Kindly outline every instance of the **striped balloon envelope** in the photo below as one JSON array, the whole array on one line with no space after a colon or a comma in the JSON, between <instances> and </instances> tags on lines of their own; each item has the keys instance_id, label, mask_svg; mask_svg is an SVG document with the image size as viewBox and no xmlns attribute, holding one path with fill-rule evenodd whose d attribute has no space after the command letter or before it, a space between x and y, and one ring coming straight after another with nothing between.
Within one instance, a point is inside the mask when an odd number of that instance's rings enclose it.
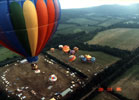
<instances>
[{"instance_id":1,"label":"striped balloon envelope","mask_svg":"<svg viewBox=\"0 0 139 100\"><path fill-rule=\"evenodd\" d=\"M57 81L57 76L53 74L49 77L49 79L52 83L53 82Z\"/></svg>"},{"instance_id":2,"label":"striped balloon envelope","mask_svg":"<svg viewBox=\"0 0 139 100\"><path fill-rule=\"evenodd\" d=\"M0 44L5 47L27 58L29 62L37 61L38 59L38 57L37 57L42 50L43 49L50 38L55 32L57 28L61 13L61 10L59 0L0 0Z\"/></svg>"},{"instance_id":3,"label":"striped balloon envelope","mask_svg":"<svg viewBox=\"0 0 139 100\"><path fill-rule=\"evenodd\" d=\"M74 55L70 55L69 57L69 61L72 62L76 60L76 56Z\"/></svg>"}]
</instances>

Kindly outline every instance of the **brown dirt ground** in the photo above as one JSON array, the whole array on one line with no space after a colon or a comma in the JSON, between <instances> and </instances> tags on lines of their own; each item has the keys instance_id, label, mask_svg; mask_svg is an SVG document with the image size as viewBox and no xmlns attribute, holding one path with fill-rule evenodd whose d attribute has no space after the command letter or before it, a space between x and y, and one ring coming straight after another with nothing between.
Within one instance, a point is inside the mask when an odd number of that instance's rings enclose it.
<instances>
[{"instance_id":1,"label":"brown dirt ground","mask_svg":"<svg viewBox=\"0 0 139 100\"><path fill-rule=\"evenodd\" d=\"M3 72L9 69L9 72L7 72L6 76L5 76L8 81L12 85L7 87L8 89L14 92L14 96L15 94L19 94L20 93L16 91L17 88L26 87L26 86L30 88L26 90L23 90L23 95L27 96L27 99L25 100L41 100L39 99L43 97L47 98L44 100L49 100L50 98L54 96L55 93L64 91L64 90L68 88L72 85L71 82L72 80L76 80L80 78L77 77L67 76L66 70L64 69L59 65L55 63L54 64L50 64L43 59L45 59L43 55L39 56L39 60L38 65L41 72L40 74L35 74L33 70L31 68L30 64L27 63L23 64L19 64L15 66L14 64L9 65L9 67L6 67L0 68L0 73L2 77ZM54 83L53 83L49 81L49 77L51 74L55 74L58 78L58 80ZM38 94L35 96L29 91L33 90ZM53 86L51 90L48 89L49 86ZM2 86L2 79L0 79L0 83ZM44 72L46 73L41 73ZM18 81L17 79L18 77ZM33 99L34 98L36 99Z\"/></svg>"}]
</instances>

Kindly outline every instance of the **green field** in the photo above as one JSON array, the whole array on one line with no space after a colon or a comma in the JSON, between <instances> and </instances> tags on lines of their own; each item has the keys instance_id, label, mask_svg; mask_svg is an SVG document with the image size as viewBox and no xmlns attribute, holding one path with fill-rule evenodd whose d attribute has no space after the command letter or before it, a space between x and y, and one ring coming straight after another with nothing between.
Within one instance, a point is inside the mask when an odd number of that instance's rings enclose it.
<instances>
[{"instance_id":1,"label":"green field","mask_svg":"<svg viewBox=\"0 0 139 100\"><path fill-rule=\"evenodd\" d=\"M113 24L120 22L123 19L117 19L119 18L113 19L112 20L111 16L105 16L107 17L101 16L97 16L97 14L91 13L91 14L89 13L88 15L75 17L74 18L70 17L69 17L60 24L59 25L58 29L56 33L57 34L75 34L79 32L85 31L87 32L91 32L101 27L107 27ZM63 18L64 20L64 17Z\"/></svg>"},{"instance_id":2,"label":"green field","mask_svg":"<svg viewBox=\"0 0 139 100\"><path fill-rule=\"evenodd\" d=\"M100 16L93 17L95 16L90 16L91 19L97 21L101 22L107 20L109 18Z\"/></svg>"},{"instance_id":3,"label":"green field","mask_svg":"<svg viewBox=\"0 0 139 100\"><path fill-rule=\"evenodd\" d=\"M87 24L91 25L94 25L98 23L98 22L94 20L90 20L86 18L73 18L71 19L70 19L66 22L71 23L73 23L81 25L89 25Z\"/></svg>"},{"instance_id":4,"label":"green field","mask_svg":"<svg viewBox=\"0 0 139 100\"><path fill-rule=\"evenodd\" d=\"M103 92L101 93L92 99L89 100L119 100L119 99L112 95L106 92Z\"/></svg>"},{"instance_id":5,"label":"green field","mask_svg":"<svg viewBox=\"0 0 139 100\"><path fill-rule=\"evenodd\" d=\"M58 29L59 30L61 30L69 28L78 27L76 25L72 24L59 24Z\"/></svg>"},{"instance_id":6,"label":"green field","mask_svg":"<svg viewBox=\"0 0 139 100\"><path fill-rule=\"evenodd\" d=\"M135 20L131 20L124 22L124 24L139 24L139 22Z\"/></svg>"},{"instance_id":7,"label":"green field","mask_svg":"<svg viewBox=\"0 0 139 100\"><path fill-rule=\"evenodd\" d=\"M104 46L108 46L121 49L125 50L129 50L131 51L137 48L138 46L139 48L139 29L125 28L115 28L117 29L112 29L98 33L99 34L95 36L92 40L88 41L89 44L95 44Z\"/></svg>"},{"instance_id":8,"label":"green field","mask_svg":"<svg viewBox=\"0 0 139 100\"><path fill-rule=\"evenodd\" d=\"M120 19L111 19L109 20L108 18L108 20L98 25L100 26L107 27L117 23L121 21Z\"/></svg>"},{"instance_id":9,"label":"green field","mask_svg":"<svg viewBox=\"0 0 139 100\"><path fill-rule=\"evenodd\" d=\"M91 12L87 14L84 16L88 16L91 17L97 14L95 13L91 13Z\"/></svg>"},{"instance_id":10,"label":"green field","mask_svg":"<svg viewBox=\"0 0 139 100\"><path fill-rule=\"evenodd\" d=\"M98 28L99 27L91 26L87 26L89 25L83 26L78 26L74 24L60 24L58 29L56 33L57 34L75 34L79 32L86 31L87 32L91 32Z\"/></svg>"},{"instance_id":11,"label":"green field","mask_svg":"<svg viewBox=\"0 0 139 100\"><path fill-rule=\"evenodd\" d=\"M95 26L88 26L91 25L95 25L99 22L97 19L97 21L91 18L89 19L85 17L85 18L80 17L78 18L67 18L69 19L65 22L62 22L66 24L59 24L58 30L57 30L56 34L75 34L83 31L90 32L91 32L97 29L99 27ZM99 19L101 19L100 17Z\"/></svg>"},{"instance_id":12,"label":"green field","mask_svg":"<svg viewBox=\"0 0 139 100\"><path fill-rule=\"evenodd\" d=\"M1 47L0 48L0 61L3 61L7 59L8 58L13 58L14 56L18 56L18 55L5 48Z\"/></svg>"},{"instance_id":13,"label":"green field","mask_svg":"<svg viewBox=\"0 0 139 100\"><path fill-rule=\"evenodd\" d=\"M63 51L59 50L55 50L55 52L54 53L48 52L49 54L57 58L63 62L68 64L80 71L84 73L85 74L90 77L95 73L97 73L101 71L107 67L108 66L114 63L120 59L115 57L114 57L110 55L106 54L102 52L95 52L91 51L93 52L83 51L80 50L76 55L77 59L73 62L69 62L68 59L69 55L68 54L64 54ZM80 59L79 58L80 55L86 55L84 54L89 54L95 57L96 57L96 62L94 63L82 63Z\"/></svg>"},{"instance_id":14,"label":"green field","mask_svg":"<svg viewBox=\"0 0 139 100\"><path fill-rule=\"evenodd\" d=\"M110 85L114 88L117 87L121 87L122 88L122 92L120 92L120 94L130 99L135 100L139 100L139 96L138 98L139 94L139 65L133 65L135 66L131 66L133 67L131 68L120 77Z\"/></svg>"},{"instance_id":15,"label":"green field","mask_svg":"<svg viewBox=\"0 0 139 100\"><path fill-rule=\"evenodd\" d=\"M73 23L73 26L68 28L58 30L56 33L59 34L73 34L83 31L83 29L79 28L81 27L75 26Z\"/></svg>"}]
</instances>

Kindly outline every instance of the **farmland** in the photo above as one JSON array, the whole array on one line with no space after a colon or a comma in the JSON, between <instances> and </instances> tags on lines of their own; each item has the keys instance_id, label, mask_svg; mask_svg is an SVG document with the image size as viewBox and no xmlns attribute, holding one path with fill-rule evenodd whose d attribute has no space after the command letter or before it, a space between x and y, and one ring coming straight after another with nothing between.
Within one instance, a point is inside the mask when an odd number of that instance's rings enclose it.
<instances>
[{"instance_id":1,"label":"farmland","mask_svg":"<svg viewBox=\"0 0 139 100\"><path fill-rule=\"evenodd\" d=\"M121 21L120 19L112 19L114 18L107 20L100 24L98 25L100 26L107 27L117 23Z\"/></svg>"},{"instance_id":2,"label":"farmland","mask_svg":"<svg viewBox=\"0 0 139 100\"><path fill-rule=\"evenodd\" d=\"M59 34L71 34L69 35L75 34L82 31L90 32L93 31L99 27L94 26L94 27L86 25L77 26L76 24L60 24L57 32L56 31L56 35Z\"/></svg>"},{"instance_id":3,"label":"farmland","mask_svg":"<svg viewBox=\"0 0 139 100\"><path fill-rule=\"evenodd\" d=\"M73 93L67 95L68 100L76 100L80 98L80 96L85 97L89 97L95 93L97 93L93 89L106 82L109 83L113 83L109 87L115 88L120 87L122 88L122 92L119 93L113 90L118 94L126 98L134 100L138 100L139 91L139 73L139 65L136 65L129 69L124 74L124 66L128 65L128 62L135 64L133 61L139 53L137 47L139 47L139 29L137 29L139 23L138 4L134 7L123 6L113 5L105 5L103 6L90 8L80 9L66 9L64 10L62 9L60 22L56 32L50 40L43 50L42 54L39 55L39 60L37 61L39 68L41 71L39 74L35 74L31 68L30 64L26 62L22 64L18 61L16 59L18 55L14 53L7 49L0 47L0 61L3 67L0 67L0 73L1 77L0 80L0 84L3 88L6 93L11 93L17 95L21 94L16 90L21 88L29 87L29 89L23 89L21 97L25 95L27 100L39 100L43 97L48 100L55 96L55 93L61 93L68 88L73 89ZM71 46L79 46L79 51L75 54L76 60L72 62L69 61L69 54L65 54L62 50L56 49L57 48L59 44L67 44ZM97 94L94 98L90 98L89 100L117 100L121 99L120 97L108 92L104 91ZM81 55L85 55L88 54L96 58L95 62L84 62L78 57ZM51 82L48 77L53 74L57 75L58 80L55 82ZM4 76L10 84L6 86L6 83L3 79ZM52 46L56 50L53 53L49 51ZM36 96L30 91L34 90L37 94ZM0 86L0 100L2 96L1 93L2 91ZM9 63L11 59L16 62ZM82 78L82 76L88 76L88 78ZM45 55L47 51L49 55ZM123 74L119 72L123 70ZM135 11L136 6L138 7ZM59 100L65 99L66 97ZM120 49L113 49L118 48ZM74 89L76 92L75 94ZM77 99L75 97L76 95Z\"/></svg>"},{"instance_id":4,"label":"farmland","mask_svg":"<svg viewBox=\"0 0 139 100\"><path fill-rule=\"evenodd\" d=\"M13 58L15 56L20 56L16 54L5 48L1 47L0 48L0 61L3 61L7 59L8 58Z\"/></svg>"},{"instance_id":5,"label":"farmland","mask_svg":"<svg viewBox=\"0 0 139 100\"><path fill-rule=\"evenodd\" d=\"M75 18L75 14L73 17L72 12L70 12L67 15L63 13L61 19L58 29L56 33L57 34L75 34L82 31L93 32L93 31L102 27L107 27L122 21L125 20L120 17L121 18L119 18L112 16L105 16L105 17L102 15L100 15L96 13L85 13L87 14L80 13L81 14L77 15L79 12L78 11ZM68 15L70 13L72 14Z\"/></svg>"},{"instance_id":6,"label":"farmland","mask_svg":"<svg viewBox=\"0 0 139 100\"><path fill-rule=\"evenodd\" d=\"M87 24L91 25L94 25L98 23L97 21L91 20L84 18L73 18L75 19L70 19L66 22L69 23L75 23L81 25L89 25Z\"/></svg>"},{"instance_id":7,"label":"farmland","mask_svg":"<svg viewBox=\"0 0 139 100\"><path fill-rule=\"evenodd\" d=\"M111 84L111 85L113 88L117 87L121 87L122 88L122 92L120 92L120 94L130 99L134 100L138 100L139 88L139 65L133 65L135 66L131 66L133 67L131 68L120 77Z\"/></svg>"},{"instance_id":8,"label":"farmland","mask_svg":"<svg viewBox=\"0 0 139 100\"><path fill-rule=\"evenodd\" d=\"M77 52L76 57L78 58L73 62L69 62L68 59L69 55L64 53L64 52L59 50L55 50L55 52L54 53L48 52L49 54L55 57L65 63L68 64L81 72L82 72L88 76L91 77L92 75L101 71L103 71L103 69L104 69L108 66L116 62L116 61L120 60L119 58L111 56L111 55L106 54L102 52L93 52L93 51L91 52L79 50L81 51ZM95 57L97 58L95 59L97 59L95 63L82 63L79 58L80 55L86 55L84 54L89 54Z\"/></svg>"},{"instance_id":9,"label":"farmland","mask_svg":"<svg viewBox=\"0 0 139 100\"><path fill-rule=\"evenodd\" d=\"M89 100L119 100L119 99L109 93L105 92L103 92L99 94L98 95L91 99Z\"/></svg>"},{"instance_id":10,"label":"farmland","mask_svg":"<svg viewBox=\"0 0 139 100\"><path fill-rule=\"evenodd\" d=\"M115 28L117 29L112 29L98 33L99 34L95 36L92 40L88 41L89 44L95 44L103 46L109 46L113 48L118 48L124 50L129 50L131 51L137 48L138 46L139 48L139 38L138 40L139 36L139 29L123 28Z\"/></svg>"}]
</instances>

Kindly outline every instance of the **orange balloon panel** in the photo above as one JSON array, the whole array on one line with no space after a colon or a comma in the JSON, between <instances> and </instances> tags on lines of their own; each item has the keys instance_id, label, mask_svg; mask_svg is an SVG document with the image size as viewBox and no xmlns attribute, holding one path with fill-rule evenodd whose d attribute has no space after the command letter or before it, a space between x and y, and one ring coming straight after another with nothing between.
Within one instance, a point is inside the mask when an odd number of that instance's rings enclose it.
<instances>
[{"instance_id":1,"label":"orange balloon panel","mask_svg":"<svg viewBox=\"0 0 139 100\"><path fill-rule=\"evenodd\" d=\"M70 51L70 47L67 45L66 44L63 48L63 50L66 54L67 53Z\"/></svg>"},{"instance_id":2,"label":"orange balloon panel","mask_svg":"<svg viewBox=\"0 0 139 100\"><path fill-rule=\"evenodd\" d=\"M42 48L44 41L45 43L45 38L47 34L45 33L47 33L48 25L48 14L47 7L44 1L42 0L38 0L36 6L36 8L38 16L38 22L39 30L38 28L39 33L38 42L36 54L38 54L41 50L41 46Z\"/></svg>"}]
</instances>

